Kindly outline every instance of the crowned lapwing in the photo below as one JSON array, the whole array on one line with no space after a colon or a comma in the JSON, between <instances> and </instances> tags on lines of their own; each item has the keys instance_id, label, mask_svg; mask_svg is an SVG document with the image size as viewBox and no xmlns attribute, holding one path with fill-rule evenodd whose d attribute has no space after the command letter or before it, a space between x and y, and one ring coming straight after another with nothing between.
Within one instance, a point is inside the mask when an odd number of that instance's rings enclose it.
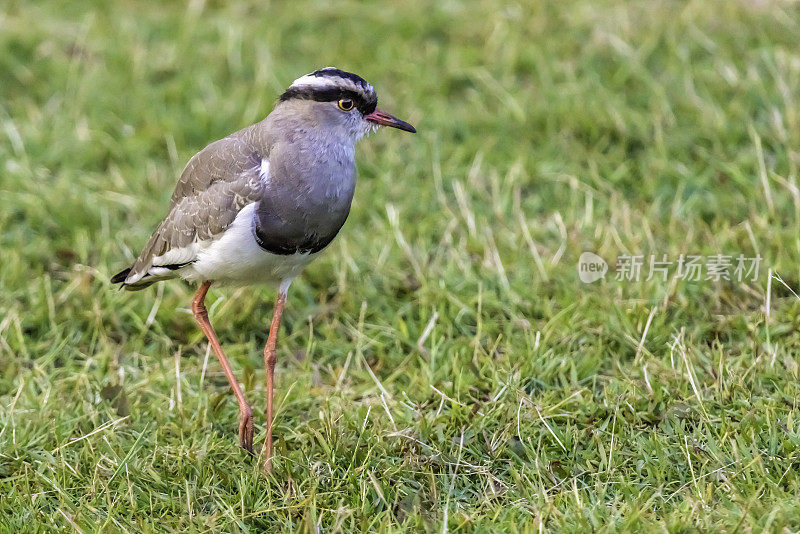
<instances>
[{"instance_id":1,"label":"crowned lapwing","mask_svg":"<svg viewBox=\"0 0 800 534\"><path fill-rule=\"evenodd\" d=\"M288 289L293 279L333 241L348 216L355 187L354 144L379 126L389 126L414 133L414 127L377 108L377 96L371 85L355 74L328 67L298 78L280 97L272 112L265 119L206 146L189 161L176 186L167 213L132 266L110 278L127 290L139 290L163 280L179 277L200 284L192 302L192 312L218 358L240 406L239 435L241 446L252 453L253 415L209 320L204 301L210 285L274 284L279 288L264 354L266 370L266 421L265 466L271 471L274 379L277 335Z\"/></svg>"}]
</instances>

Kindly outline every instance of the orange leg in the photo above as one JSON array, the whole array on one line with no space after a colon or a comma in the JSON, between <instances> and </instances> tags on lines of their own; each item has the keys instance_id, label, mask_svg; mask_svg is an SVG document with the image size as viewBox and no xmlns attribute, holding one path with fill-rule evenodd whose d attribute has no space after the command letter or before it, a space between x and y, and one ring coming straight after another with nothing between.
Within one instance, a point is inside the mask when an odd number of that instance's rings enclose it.
<instances>
[{"instance_id":1,"label":"orange leg","mask_svg":"<svg viewBox=\"0 0 800 534\"><path fill-rule=\"evenodd\" d=\"M192 301L192 309L195 319L208 339L227 377L240 408L239 423L239 439L242 447L252 454L253 435L254 429L252 411L234 375L228 360L217 338L209 319L204 300L211 283L205 280L197 291Z\"/></svg>"},{"instance_id":2,"label":"orange leg","mask_svg":"<svg viewBox=\"0 0 800 534\"><path fill-rule=\"evenodd\" d=\"M267 399L266 400L266 438L265 451L266 455L265 466L267 472L271 472L272 450L273 408L274 386L274 371L277 357L276 352L277 337L286 297L286 292L279 292L274 308L274 312L264 353L266 372Z\"/></svg>"}]
</instances>

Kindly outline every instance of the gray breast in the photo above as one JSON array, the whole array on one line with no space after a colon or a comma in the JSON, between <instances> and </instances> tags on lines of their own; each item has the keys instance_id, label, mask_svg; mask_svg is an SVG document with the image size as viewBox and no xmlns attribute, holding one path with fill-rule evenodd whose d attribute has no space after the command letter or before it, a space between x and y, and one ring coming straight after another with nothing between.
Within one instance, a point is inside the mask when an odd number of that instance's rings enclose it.
<instances>
[{"instance_id":1,"label":"gray breast","mask_svg":"<svg viewBox=\"0 0 800 534\"><path fill-rule=\"evenodd\" d=\"M262 197L256 205L254 230L255 238L260 247L271 253L285 255L308 252L313 253L322 250L335 238L348 216L355 186L355 167L351 151L332 150L316 143L287 143L274 146L269 155L269 180Z\"/></svg>"}]
</instances>

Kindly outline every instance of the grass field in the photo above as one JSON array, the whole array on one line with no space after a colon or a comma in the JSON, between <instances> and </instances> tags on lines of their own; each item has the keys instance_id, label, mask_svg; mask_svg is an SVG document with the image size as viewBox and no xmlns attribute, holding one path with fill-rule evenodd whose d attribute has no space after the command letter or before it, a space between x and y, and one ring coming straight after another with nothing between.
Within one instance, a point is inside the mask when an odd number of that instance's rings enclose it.
<instances>
[{"instance_id":1,"label":"grass field","mask_svg":"<svg viewBox=\"0 0 800 534\"><path fill-rule=\"evenodd\" d=\"M466 2L367 4L351 2L98 2L9 0L0 7L0 532L29 532L496 531L678 531L775 532L800 530L800 422L798 416L800 340L800 219L800 6L795 2ZM177 280L137 294L116 291L107 279L130 262L163 215L175 181L187 159L209 142L263 118L292 79L326 64L357 72L376 85L383 107L418 126L417 136L383 130L358 146L359 182L350 218L333 246L292 286L279 349L275 473L269 477L236 443L237 405L188 308L193 288ZM264 383L262 352L274 289L211 290L211 317L262 424ZM744 280L690 280L676 276L680 255L761 257L760 270ZM580 281L576 262L583 251L593 251L610 263L605 279L588 285ZM645 256L640 280L616 280L618 256ZM645 277L649 255L674 261L667 279Z\"/></svg>"}]
</instances>

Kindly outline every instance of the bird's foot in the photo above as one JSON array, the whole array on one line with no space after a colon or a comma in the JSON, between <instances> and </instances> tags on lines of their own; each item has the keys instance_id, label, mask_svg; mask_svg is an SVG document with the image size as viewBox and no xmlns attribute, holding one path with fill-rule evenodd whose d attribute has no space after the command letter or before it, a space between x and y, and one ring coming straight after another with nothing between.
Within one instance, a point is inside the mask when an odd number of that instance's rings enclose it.
<instances>
[{"instance_id":1,"label":"bird's foot","mask_svg":"<svg viewBox=\"0 0 800 534\"><path fill-rule=\"evenodd\" d=\"M241 446L252 455L254 454L253 447L254 426L254 422L252 414L252 411L248 405L240 409L239 422L239 438Z\"/></svg>"}]
</instances>

